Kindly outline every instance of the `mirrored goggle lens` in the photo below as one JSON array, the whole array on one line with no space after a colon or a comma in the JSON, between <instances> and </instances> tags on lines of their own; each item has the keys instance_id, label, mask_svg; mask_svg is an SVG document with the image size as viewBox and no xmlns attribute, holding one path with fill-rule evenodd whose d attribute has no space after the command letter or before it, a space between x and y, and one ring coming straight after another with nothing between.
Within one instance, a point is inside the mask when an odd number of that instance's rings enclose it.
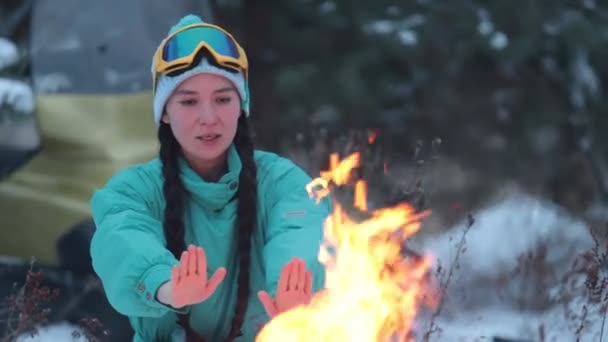
<instances>
[{"instance_id":1,"label":"mirrored goggle lens","mask_svg":"<svg viewBox=\"0 0 608 342\"><path fill-rule=\"evenodd\" d=\"M197 52L195 48L204 40L214 51L214 52L221 55L238 59L240 55L234 41L227 35L223 32L213 27L194 27L180 32L172 37L165 45L162 54L162 59L166 62L170 62L180 58L189 56L193 53Z\"/></svg>"}]
</instances>

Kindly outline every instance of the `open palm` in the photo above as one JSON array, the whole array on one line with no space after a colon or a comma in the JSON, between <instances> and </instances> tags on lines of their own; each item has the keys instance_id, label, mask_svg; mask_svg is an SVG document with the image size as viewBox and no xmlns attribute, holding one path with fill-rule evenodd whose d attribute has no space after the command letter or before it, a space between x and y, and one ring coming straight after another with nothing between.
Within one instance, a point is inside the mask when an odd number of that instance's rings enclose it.
<instances>
[{"instance_id":1,"label":"open palm","mask_svg":"<svg viewBox=\"0 0 608 342\"><path fill-rule=\"evenodd\" d=\"M281 272L276 293L275 300L265 291L258 292L258 298L262 303L266 311L271 318L279 314L294 308L300 305L307 305L312 298L312 275L310 271L306 270L304 261L295 257L289 263L285 265Z\"/></svg>"},{"instance_id":2,"label":"open palm","mask_svg":"<svg viewBox=\"0 0 608 342\"><path fill-rule=\"evenodd\" d=\"M172 303L174 307L179 308L189 305L200 303L210 297L224 278L226 274L226 269L222 267L215 272L210 279L207 279L207 262L204 250L200 247L190 245L187 250L182 253L179 264L172 268L171 285Z\"/></svg>"}]
</instances>

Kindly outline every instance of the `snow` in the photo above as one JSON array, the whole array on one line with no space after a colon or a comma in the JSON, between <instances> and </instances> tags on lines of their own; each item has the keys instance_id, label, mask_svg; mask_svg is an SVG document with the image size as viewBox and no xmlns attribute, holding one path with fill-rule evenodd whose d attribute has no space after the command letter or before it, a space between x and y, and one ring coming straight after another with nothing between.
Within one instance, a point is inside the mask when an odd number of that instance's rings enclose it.
<instances>
[{"instance_id":1,"label":"snow","mask_svg":"<svg viewBox=\"0 0 608 342\"><path fill-rule=\"evenodd\" d=\"M562 27L561 26L551 22L548 22L543 24L543 28L544 32L545 33L549 35L554 36L555 36L562 32L561 31Z\"/></svg>"},{"instance_id":2,"label":"snow","mask_svg":"<svg viewBox=\"0 0 608 342\"><path fill-rule=\"evenodd\" d=\"M21 150L26 150L37 147L41 141L35 123L33 114L35 107L35 100L33 92L29 84L23 81L12 79L0 78L0 113L7 108L15 112L15 116L0 115L0 145ZM17 58L16 46L8 41L0 38L0 69L16 62Z\"/></svg>"},{"instance_id":3,"label":"snow","mask_svg":"<svg viewBox=\"0 0 608 342\"><path fill-rule=\"evenodd\" d=\"M501 50L507 47L509 42L508 37L505 33L501 32L496 32L492 34L490 41L490 46L495 49L497 50Z\"/></svg>"},{"instance_id":4,"label":"snow","mask_svg":"<svg viewBox=\"0 0 608 342\"><path fill-rule=\"evenodd\" d=\"M56 72L52 72L54 73L35 75L34 78L34 84L37 92L44 93L52 93L56 92L73 87L72 81L68 77L66 74Z\"/></svg>"},{"instance_id":5,"label":"snow","mask_svg":"<svg viewBox=\"0 0 608 342\"><path fill-rule=\"evenodd\" d=\"M475 339L490 339L495 336L517 340L534 340L531 322L535 318L529 314L523 314L512 311L495 308L490 308L485 310L480 310L474 314L462 315L450 321L439 321L439 325L442 329L439 340L446 341L450 340L455 341L471 341Z\"/></svg>"},{"instance_id":6,"label":"snow","mask_svg":"<svg viewBox=\"0 0 608 342\"><path fill-rule=\"evenodd\" d=\"M0 108L4 106L10 106L19 112L28 114L33 112L35 105L34 96L32 90L29 85L24 82L16 80L0 78Z\"/></svg>"},{"instance_id":7,"label":"snow","mask_svg":"<svg viewBox=\"0 0 608 342\"><path fill-rule=\"evenodd\" d=\"M574 60L571 67L571 74L573 81L571 83L570 96L570 100L574 107L580 109L584 108L587 102L587 95L591 98L596 98L599 96L601 87L601 82L596 72L590 63L587 50L579 49L576 53Z\"/></svg>"},{"instance_id":8,"label":"snow","mask_svg":"<svg viewBox=\"0 0 608 342\"><path fill-rule=\"evenodd\" d=\"M486 36L490 34L494 31L494 25L487 10L480 8L477 12L479 20L479 22L477 27L480 34Z\"/></svg>"},{"instance_id":9,"label":"snow","mask_svg":"<svg viewBox=\"0 0 608 342\"><path fill-rule=\"evenodd\" d=\"M16 342L46 342L69 341L87 341L81 329L77 326L66 322L62 322L38 329L38 333L33 336L23 335L17 338ZM74 335L76 331L80 336Z\"/></svg>"},{"instance_id":10,"label":"snow","mask_svg":"<svg viewBox=\"0 0 608 342\"><path fill-rule=\"evenodd\" d=\"M14 64L18 61L19 56L18 55L18 51L16 45L12 42L4 38L0 38L0 70L4 69Z\"/></svg>"},{"instance_id":11,"label":"snow","mask_svg":"<svg viewBox=\"0 0 608 342\"><path fill-rule=\"evenodd\" d=\"M393 32L395 28L395 25L393 21L384 19L380 19L382 20L377 20L372 22L366 26L366 30L370 33L381 34L387 34Z\"/></svg>"},{"instance_id":12,"label":"snow","mask_svg":"<svg viewBox=\"0 0 608 342\"><path fill-rule=\"evenodd\" d=\"M418 34L413 28L422 24L425 23L426 19L422 14L413 14L401 20L397 20L381 19L373 21L365 26L365 31L369 34L386 35L391 34L395 34L400 43L406 46L415 46L418 42Z\"/></svg>"},{"instance_id":13,"label":"snow","mask_svg":"<svg viewBox=\"0 0 608 342\"><path fill-rule=\"evenodd\" d=\"M320 13L323 14L327 14L335 12L336 8L336 3L333 1L324 1L324 2L320 4L319 9Z\"/></svg>"},{"instance_id":14,"label":"snow","mask_svg":"<svg viewBox=\"0 0 608 342\"><path fill-rule=\"evenodd\" d=\"M418 41L416 32L415 32L411 30L404 29L399 31L398 34L399 39L402 44L408 46L416 45Z\"/></svg>"},{"instance_id":15,"label":"snow","mask_svg":"<svg viewBox=\"0 0 608 342\"><path fill-rule=\"evenodd\" d=\"M430 335L430 341L489 341L496 337L507 338L519 341L576 341L579 336L581 341L599 341L602 319L601 307L591 302L584 291L586 276L582 274L565 277L577 255L592 248L594 244L585 224L569 216L558 207L529 195L517 191L505 194L503 198L492 205L473 214L475 221L466 237L466 251L460 255L460 268L456 272L445 295L441 315L435 320L439 331ZM425 250L447 267L454 258L464 223L460 223L446 233L427 238L423 245ZM553 270L545 280L539 278L538 269L514 273L520 263L517 258L523 254L540 251L539 246L547 246L544 262ZM60 323L41 330L34 338L20 338L18 342L72 341L72 333L79 328L67 323Z\"/></svg>"},{"instance_id":16,"label":"snow","mask_svg":"<svg viewBox=\"0 0 608 342\"><path fill-rule=\"evenodd\" d=\"M585 224L567 215L558 207L529 195L516 191L507 194L495 204L473 214L475 222L466 236L465 251L460 254L458 266L444 295L442 309L435 322L440 331L431 335L431 341L463 341L488 340L495 336L528 341L540 341L541 331L545 341L576 341L579 326L584 326L580 333L581 341L598 341L603 314L599 310L603 307L591 300L585 286L587 275L582 272L571 274L573 263L582 260L578 256L594 247L593 240ZM447 269L454 260L465 223L461 223L444 234L429 238L423 243L427 254L432 255L436 263ZM541 256L545 258L526 259L531 266L522 268L521 255ZM444 282L446 271L435 280ZM428 319L422 326L428 331Z\"/></svg>"},{"instance_id":17,"label":"snow","mask_svg":"<svg viewBox=\"0 0 608 342\"><path fill-rule=\"evenodd\" d=\"M405 28L411 28L424 24L426 21L426 17L421 14L417 13L409 16L405 18L402 22L402 26Z\"/></svg>"},{"instance_id":18,"label":"snow","mask_svg":"<svg viewBox=\"0 0 608 342\"><path fill-rule=\"evenodd\" d=\"M597 7L595 0L583 0L582 3L582 4L586 9L591 10L596 10L596 5Z\"/></svg>"},{"instance_id":19,"label":"snow","mask_svg":"<svg viewBox=\"0 0 608 342\"><path fill-rule=\"evenodd\" d=\"M459 257L460 263L463 268L474 268L478 274L488 275L503 270L513 269L517 264L516 256L532 250L542 242L561 247L549 249L547 256L549 262L558 262L578 251L593 247L593 241L584 224L569 217L557 207L527 195L518 193L509 195L499 203L473 214L476 221L466 237L467 251ZM445 234L433 239L427 245L433 255L437 256L441 260L453 260L455 253L454 245L458 240L461 229L454 227Z\"/></svg>"},{"instance_id":20,"label":"snow","mask_svg":"<svg viewBox=\"0 0 608 342\"><path fill-rule=\"evenodd\" d=\"M501 50L507 47L509 40L507 35L503 32L497 31L491 17L490 13L484 8L479 8L477 11L478 22L477 26L477 30L480 35L484 36L489 37L489 43L492 48L497 50Z\"/></svg>"},{"instance_id":21,"label":"snow","mask_svg":"<svg viewBox=\"0 0 608 342\"><path fill-rule=\"evenodd\" d=\"M105 68L103 71L104 80L110 87L114 87L119 85L123 83L131 82L131 90L135 91L139 90L143 88L143 86L139 80L139 72L129 72L121 71L109 68Z\"/></svg>"},{"instance_id":22,"label":"snow","mask_svg":"<svg viewBox=\"0 0 608 342\"><path fill-rule=\"evenodd\" d=\"M73 34L64 38L63 40L59 41L55 44L52 47L51 51L55 52L60 51L66 52L67 51L77 51L82 48L82 44L78 36Z\"/></svg>"},{"instance_id":23,"label":"snow","mask_svg":"<svg viewBox=\"0 0 608 342\"><path fill-rule=\"evenodd\" d=\"M470 341L488 339L495 337L507 338L518 341L541 341L541 333L545 341L568 342L577 340L576 328L580 325L578 321L567 322L563 308L556 308L540 314L524 312L496 307L478 310L474 313L463 314L451 320L439 320L438 325L441 329L441 333L434 341ZM600 336L602 317L597 311L598 307L594 307L592 312L587 313L587 319L581 334L581 341L600 341ZM573 311L583 312L581 300L579 306L573 307Z\"/></svg>"}]
</instances>

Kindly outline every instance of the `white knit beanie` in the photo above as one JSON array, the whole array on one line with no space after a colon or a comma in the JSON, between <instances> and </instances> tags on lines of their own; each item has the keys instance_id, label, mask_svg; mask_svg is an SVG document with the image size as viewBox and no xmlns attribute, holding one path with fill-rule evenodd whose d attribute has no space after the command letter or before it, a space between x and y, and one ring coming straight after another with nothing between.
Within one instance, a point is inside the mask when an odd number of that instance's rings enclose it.
<instances>
[{"instance_id":1,"label":"white knit beanie","mask_svg":"<svg viewBox=\"0 0 608 342\"><path fill-rule=\"evenodd\" d=\"M247 117L249 115L250 107L249 90L247 82L242 72L233 72L214 66L205 58L202 57L198 65L186 71L175 76L170 76L163 74L159 74L154 95L153 104L154 120L157 125L159 125L167 100L178 86L187 79L198 74L207 73L225 77L233 83L239 94L241 99L241 107ZM196 23L204 23L200 17L193 15L188 15L183 18L170 30L169 34L183 27ZM152 66L152 72L154 69L154 60Z\"/></svg>"}]
</instances>

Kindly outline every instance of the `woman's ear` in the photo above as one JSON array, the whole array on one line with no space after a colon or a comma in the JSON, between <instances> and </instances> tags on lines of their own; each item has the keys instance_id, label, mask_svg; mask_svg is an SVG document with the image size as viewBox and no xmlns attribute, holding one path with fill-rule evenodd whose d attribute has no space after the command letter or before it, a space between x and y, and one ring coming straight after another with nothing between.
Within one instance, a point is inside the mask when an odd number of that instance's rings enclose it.
<instances>
[{"instance_id":1,"label":"woman's ear","mask_svg":"<svg viewBox=\"0 0 608 342\"><path fill-rule=\"evenodd\" d=\"M166 111L163 111L163 113L161 117L161 121L165 123L165 124L169 124L170 123L169 116Z\"/></svg>"}]
</instances>

